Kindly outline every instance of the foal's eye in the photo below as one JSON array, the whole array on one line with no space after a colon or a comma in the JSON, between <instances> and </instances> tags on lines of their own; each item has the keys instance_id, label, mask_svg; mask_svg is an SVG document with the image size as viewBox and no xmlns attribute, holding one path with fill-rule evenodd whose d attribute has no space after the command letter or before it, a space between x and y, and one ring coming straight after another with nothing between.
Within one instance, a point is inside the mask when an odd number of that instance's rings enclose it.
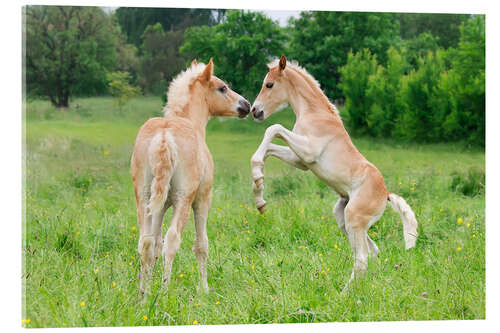
<instances>
[{"instance_id":1,"label":"foal's eye","mask_svg":"<svg viewBox=\"0 0 500 333\"><path fill-rule=\"evenodd\" d=\"M274 83L272 82L268 82L267 84L266 82L266 87L270 89L271 88L273 87Z\"/></svg>"},{"instance_id":2,"label":"foal's eye","mask_svg":"<svg viewBox=\"0 0 500 333\"><path fill-rule=\"evenodd\" d=\"M219 87L218 90L222 93L226 93L227 91L227 86L224 85L224 86Z\"/></svg>"}]
</instances>

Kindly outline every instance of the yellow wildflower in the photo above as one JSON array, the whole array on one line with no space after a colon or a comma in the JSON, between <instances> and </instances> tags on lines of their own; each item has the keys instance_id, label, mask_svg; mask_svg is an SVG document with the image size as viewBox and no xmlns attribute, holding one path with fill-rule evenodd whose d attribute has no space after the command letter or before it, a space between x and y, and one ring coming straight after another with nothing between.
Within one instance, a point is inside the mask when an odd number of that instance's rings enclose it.
<instances>
[{"instance_id":1,"label":"yellow wildflower","mask_svg":"<svg viewBox=\"0 0 500 333\"><path fill-rule=\"evenodd\" d=\"M337 244L335 244L334 247L336 249L338 249L339 248Z\"/></svg>"},{"instance_id":2,"label":"yellow wildflower","mask_svg":"<svg viewBox=\"0 0 500 333\"><path fill-rule=\"evenodd\" d=\"M457 221L458 225L459 224L463 223L462 217L461 219L460 217Z\"/></svg>"},{"instance_id":3,"label":"yellow wildflower","mask_svg":"<svg viewBox=\"0 0 500 333\"><path fill-rule=\"evenodd\" d=\"M137 229L136 226L132 226L131 230L134 231Z\"/></svg>"},{"instance_id":4,"label":"yellow wildflower","mask_svg":"<svg viewBox=\"0 0 500 333\"><path fill-rule=\"evenodd\" d=\"M323 256L322 253L319 253L318 256L321 257Z\"/></svg>"},{"instance_id":5,"label":"yellow wildflower","mask_svg":"<svg viewBox=\"0 0 500 333\"><path fill-rule=\"evenodd\" d=\"M216 301L216 303L214 304L219 305L220 303L220 301Z\"/></svg>"},{"instance_id":6,"label":"yellow wildflower","mask_svg":"<svg viewBox=\"0 0 500 333\"><path fill-rule=\"evenodd\" d=\"M457 251L461 251L461 247L457 247Z\"/></svg>"},{"instance_id":7,"label":"yellow wildflower","mask_svg":"<svg viewBox=\"0 0 500 333\"><path fill-rule=\"evenodd\" d=\"M145 321L148 319L147 315L143 315L142 319Z\"/></svg>"},{"instance_id":8,"label":"yellow wildflower","mask_svg":"<svg viewBox=\"0 0 500 333\"><path fill-rule=\"evenodd\" d=\"M184 276L184 274L182 273L178 275L180 276L178 277L183 278Z\"/></svg>"},{"instance_id":9,"label":"yellow wildflower","mask_svg":"<svg viewBox=\"0 0 500 333\"><path fill-rule=\"evenodd\" d=\"M116 287L117 283L116 285L116 282L112 282L112 287Z\"/></svg>"},{"instance_id":10,"label":"yellow wildflower","mask_svg":"<svg viewBox=\"0 0 500 333\"><path fill-rule=\"evenodd\" d=\"M468 228L470 227L471 223L467 222L466 224Z\"/></svg>"},{"instance_id":11,"label":"yellow wildflower","mask_svg":"<svg viewBox=\"0 0 500 333\"><path fill-rule=\"evenodd\" d=\"M81 307L84 307L85 306L85 302L83 301L81 301L80 304Z\"/></svg>"},{"instance_id":12,"label":"yellow wildflower","mask_svg":"<svg viewBox=\"0 0 500 333\"><path fill-rule=\"evenodd\" d=\"M96 274L100 271L96 268L94 271L95 274L96 272Z\"/></svg>"},{"instance_id":13,"label":"yellow wildflower","mask_svg":"<svg viewBox=\"0 0 500 333\"><path fill-rule=\"evenodd\" d=\"M109 152L105 150L103 153L105 154L103 155L108 155L109 153Z\"/></svg>"},{"instance_id":14,"label":"yellow wildflower","mask_svg":"<svg viewBox=\"0 0 500 333\"><path fill-rule=\"evenodd\" d=\"M197 322L199 321L195 320L193 321L193 325L195 325L199 323Z\"/></svg>"}]
</instances>

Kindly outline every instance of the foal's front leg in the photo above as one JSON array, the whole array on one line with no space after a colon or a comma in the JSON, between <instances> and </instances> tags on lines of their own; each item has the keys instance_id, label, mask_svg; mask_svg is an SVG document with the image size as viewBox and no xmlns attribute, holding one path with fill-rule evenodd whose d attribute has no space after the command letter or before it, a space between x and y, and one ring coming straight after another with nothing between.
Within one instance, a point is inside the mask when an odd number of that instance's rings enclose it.
<instances>
[{"instance_id":1,"label":"foal's front leg","mask_svg":"<svg viewBox=\"0 0 500 333\"><path fill-rule=\"evenodd\" d=\"M253 187L255 203L261 214L265 209L266 203L263 197L263 192L264 188L263 183L264 174L263 171L265 160L268 156L273 156L277 157L283 161L303 170L308 170L307 163L313 163L319 154L319 150L314 146L306 136L301 136L286 129L282 126L277 124L271 126L267 129L264 137L259 147L251 159L252 173L252 177L254 181ZM271 143L274 138L280 138L287 143L289 147L278 146Z\"/></svg>"}]
</instances>

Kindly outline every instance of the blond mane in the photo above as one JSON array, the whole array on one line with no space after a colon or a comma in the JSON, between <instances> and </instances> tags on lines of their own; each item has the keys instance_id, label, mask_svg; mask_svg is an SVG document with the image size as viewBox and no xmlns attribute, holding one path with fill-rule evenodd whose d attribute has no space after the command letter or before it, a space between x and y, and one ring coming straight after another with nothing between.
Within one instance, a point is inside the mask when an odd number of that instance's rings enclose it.
<instances>
[{"instance_id":1,"label":"blond mane","mask_svg":"<svg viewBox=\"0 0 500 333\"><path fill-rule=\"evenodd\" d=\"M164 116L171 114L181 114L184 108L190 100L190 87L198 75L202 73L206 66L206 65L202 63L198 63L189 67L189 68L182 72L177 75L171 82L167 91L167 103L163 110Z\"/></svg>"},{"instance_id":2,"label":"blond mane","mask_svg":"<svg viewBox=\"0 0 500 333\"><path fill-rule=\"evenodd\" d=\"M309 84L312 88L318 91L320 95L324 97L330 110L331 111L339 117L339 112L333 103L331 103L327 96L323 92L319 83L312 75L308 73L306 69L300 66L297 61L291 60L293 61L287 60L287 68L289 67L293 69L301 75ZM279 65L279 59L275 59L267 65L270 69Z\"/></svg>"}]
</instances>

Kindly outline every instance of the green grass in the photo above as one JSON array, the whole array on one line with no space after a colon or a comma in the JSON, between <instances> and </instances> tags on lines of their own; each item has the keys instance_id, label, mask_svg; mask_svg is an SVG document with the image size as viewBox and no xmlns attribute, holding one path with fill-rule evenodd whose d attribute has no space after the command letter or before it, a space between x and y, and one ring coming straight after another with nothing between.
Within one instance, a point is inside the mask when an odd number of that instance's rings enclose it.
<instances>
[{"instance_id":1,"label":"green grass","mask_svg":"<svg viewBox=\"0 0 500 333\"><path fill-rule=\"evenodd\" d=\"M138 298L139 260L137 250L138 235L135 203L129 171L129 162L136 133L146 119L161 114L161 98L142 98L134 100L119 113L107 97L73 100L73 108L65 111L54 110L46 101L28 102L26 115L25 188L23 201L26 213L23 246L24 319L29 319L28 327L119 326L262 323L475 319L485 319L485 202L484 191L468 197L451 184L458 174L466 175L470 168L484 170L485 160L484 150L471 150L455 144L418 145L375 140L368 138L354 138L354 142L363 154L380 169L390 190L405 197L415 212L420 225L420 236L415 249L405 252L400 218L390 208L368 232L380 248L379 258L370 261L368 273L343 297L340 292L351 273L353 258L348 241L340 232L331 211L338 196L311 175L269 158L265 168L268 211L260 216L253 204L249 161L269 124L281 123L290 129L295 119L288 109L260 124L244 119L210 120L207 131L207 140L215 161L214 196L208 222L209 250L208 280L211 291L208 295L196 293L198 279L195 256L191 250L195 233L192 221L184 230L182 244L174 262L172 281L167 291L160 287L161 261L156 265L151 296L140 302ZM172 216L168 211L164 231Z\"/></svg>"}]
</instances>

